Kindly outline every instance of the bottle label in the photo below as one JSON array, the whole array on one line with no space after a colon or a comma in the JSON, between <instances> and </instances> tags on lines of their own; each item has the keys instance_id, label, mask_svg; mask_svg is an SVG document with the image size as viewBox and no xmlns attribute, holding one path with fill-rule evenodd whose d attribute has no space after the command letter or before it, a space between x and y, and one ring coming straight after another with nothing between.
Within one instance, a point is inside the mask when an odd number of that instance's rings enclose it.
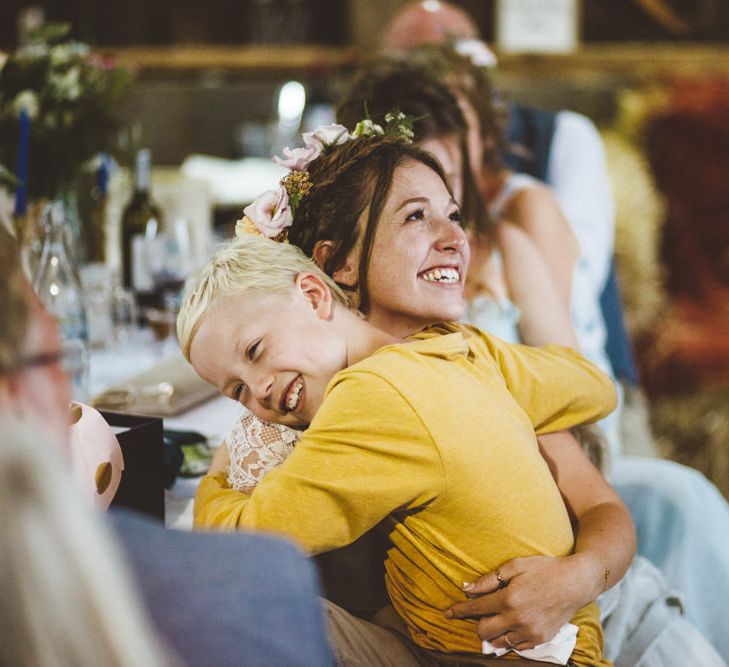
<instances>
[{"instance_id":1,"label":"bottle label","mask_svg":"<svg viewBox=\"0 0 729 667\"><path fill-rule=\"evenodd\" d=\"M144 235L139 234L131 238L131 279L132 287L135 292L151 292L154 287L150 265L149 248L149 243Z\"/></svg>"}]
</instances>

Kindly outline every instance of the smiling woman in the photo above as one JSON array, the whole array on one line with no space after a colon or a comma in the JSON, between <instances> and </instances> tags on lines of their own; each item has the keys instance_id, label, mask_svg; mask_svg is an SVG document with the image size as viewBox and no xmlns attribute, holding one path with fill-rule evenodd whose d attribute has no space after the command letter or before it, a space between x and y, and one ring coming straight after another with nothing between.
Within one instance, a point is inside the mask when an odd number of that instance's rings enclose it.
<instances>
[{"instance_id":1,"label":"smiling woman","mask_svg":"<svg viewBox=\"0 0 729 667\"><path fill-rule=\"evenodd\" d=\"M438 161L406 142L412 135L412 120L398 113L386 115L381 126L371 121L356 124L361 135L353 137L341 125L321 129L304 137L305 148L289 151L285 161L291 170L275 200L295 209L286 224L271 230L267 222L279 213L275 207L258 217L259 207L251 206L238 226L241 236L253 231L298 245L344 288L368 319L398 339L436 322L459 318L464 311L463 290L469 255L458 212ZM478 624L478 635L498 648L534 646L552 637L565 622L623 575L634 549L632 526L625 510L569 434L557 433L540 437L540 446L550 440L550 451L540 450L581 526L573 554L563 558L519 558L499 562L500 576L511 581L508 588L489 598L492 606ZM224 447L196 495L195 524L215 528L235 525L248 500L239 490L251 491L252 482L267 481L266 461L270 472L290 452L290 439L280 448L271 446L283 434L248 415L229 437L232 464L226 480L227 458ZM401 423L389 397L369 394L351 397L352 403L339 403L330 417L340 422L354 410L382 420L382 437ZM215 289L203 281L190 298L191 319L183 306L180 338L187 352L207 305L215 299ZM418 381L418 374L404 371L397 381L414 380L429 395L433 410L458 407L463 390L456 382L445 394L435 377ZM295 409L308 402L305 376L296 367L277 370L283 375L271 385L280 392L278 422L290 399L294 404L297 377L302 374L303 388ZM482 442L477 457L486 453L489 440L466 418L452 431L465 451ZM368 563L382 562L383 556L370 551L342 554L342 562L349 564L348 584L361 578ZM496 592L499 583L492 570L479 579L480 592ZM239 376L248 371L245 356L254 337L241 346L235 363ZM483 616L455 606L449 613L458 618ZM346 599L349 608L377 610L372 594L363 608ZM480 469L474 462L474 488L483 488ZM332 442L350 442L349 434L331 432ZM372 592L382 588L382 577L366 580ZM258 266L263 274L276 262L270 257ZM358 491L341 480L336 493ZM252 462L249 476L237 474L248 461ZM450 326L432 331L438 335L452 334ZM401 479L397 471L389 470L387 479ZM367 489L368 503L380 492ZM526 605L515 601L526 592ZM245 378L239 377L235 385L244 385ZM347 363L359 357L348 353ZM441 614L450 605L444 599ZM217 344L232 344L220 338Z\"/></svg>"}]
</instances>

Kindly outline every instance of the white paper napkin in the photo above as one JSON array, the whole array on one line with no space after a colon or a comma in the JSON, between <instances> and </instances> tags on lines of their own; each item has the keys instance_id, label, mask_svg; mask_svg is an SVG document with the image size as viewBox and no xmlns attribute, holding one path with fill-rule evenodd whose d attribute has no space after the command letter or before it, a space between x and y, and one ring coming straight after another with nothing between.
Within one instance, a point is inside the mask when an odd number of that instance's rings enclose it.
<instances>
[{"instance_id":1,"label":"white paper napkin","mask_svg":"<svg viewBox=\"0 0 729 667\"><path fill-rule=\"evenodd\" d=\"M575 647L578 628L575 624L567 623L561 627L557 634L550 640L530 649L518 650L507 648L496 648L489 641L484 640L482 646L482 652L487 655L494 655L499 657L512 650L524 658L556 664L566 665Z\"/></svg>"}]
</instances>

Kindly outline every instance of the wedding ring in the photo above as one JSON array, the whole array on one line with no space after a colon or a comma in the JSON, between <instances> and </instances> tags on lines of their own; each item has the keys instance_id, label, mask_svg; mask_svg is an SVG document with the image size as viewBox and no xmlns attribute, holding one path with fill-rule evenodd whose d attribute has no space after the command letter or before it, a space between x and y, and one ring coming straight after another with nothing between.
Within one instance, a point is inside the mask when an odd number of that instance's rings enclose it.
<instances>
[{"instance_id":1,"label":"wedding ring","mask_svg":"<svg viewBox=\"0 0 729 667\"><path fill-rule=\"evenodd\" d=\"M510 641L508 636L508 632L503 635L506 642L509 648L514 649L515 647L515 645Z\"/></svg>"},{"instance_id":2,"label":"wedding ring","mask_svg":"<svg viewBox=\"0 0 729 667\"><path fill-rule=\"evenodd\" d=\"M499 569L497 569L495 573L497 579L499 583L499 588L502 588L507 585L507 583L502 576Z\"/></svg>"}]
</instances>

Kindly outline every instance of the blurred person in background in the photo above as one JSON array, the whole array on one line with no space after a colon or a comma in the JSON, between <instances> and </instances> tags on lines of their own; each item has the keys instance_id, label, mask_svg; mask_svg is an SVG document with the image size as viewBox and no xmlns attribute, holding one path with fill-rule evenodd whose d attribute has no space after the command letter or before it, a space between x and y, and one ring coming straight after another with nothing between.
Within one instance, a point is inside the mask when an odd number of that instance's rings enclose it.
<instances>
[{"instance_id":1,"label":"blurred person in background","mask_svg":"<svg viewBox=\"0 0 729 667\"><path fill-rule=\"evenodd\" d=\"M52 318L43 311L24 278L14 241L0 230L0 310L6 318L0 333L0 555L0 664L23 666L63 664L93 667L100 665L157 666L179 664L171 652L164 652L154 635L121 553L107 527L73 486L68 466L59 453L59 446L68 445L69 384L62 367L61 344Z\"/></svg>"},{"instance_id":2,"label":"blurred person in background","mask_svg":"<svg viewBox=\"0 0 729 667\"><path fill-rule=\"evenodd\" d=\"M155 635L168 643L184 663L191 666L257 664L321 666L331 664L314 567L292 545L272 537L252 535L203 535L173 531L129 511L113 511L104 517L82 500L80 489L69 481L69 382L62 365L63 357L57 323L43 308L23 274L15 241L0 229L0 310L5 318L0 334L0 471L3 498L0 507L0 573L2 592L0 664L35 665L55 664L135 666L181 664L172 653L161 650ZM63 456L45 451L56 448ZM137 586L144 604L136 597Z\"/></svg>"}]
</instances>

